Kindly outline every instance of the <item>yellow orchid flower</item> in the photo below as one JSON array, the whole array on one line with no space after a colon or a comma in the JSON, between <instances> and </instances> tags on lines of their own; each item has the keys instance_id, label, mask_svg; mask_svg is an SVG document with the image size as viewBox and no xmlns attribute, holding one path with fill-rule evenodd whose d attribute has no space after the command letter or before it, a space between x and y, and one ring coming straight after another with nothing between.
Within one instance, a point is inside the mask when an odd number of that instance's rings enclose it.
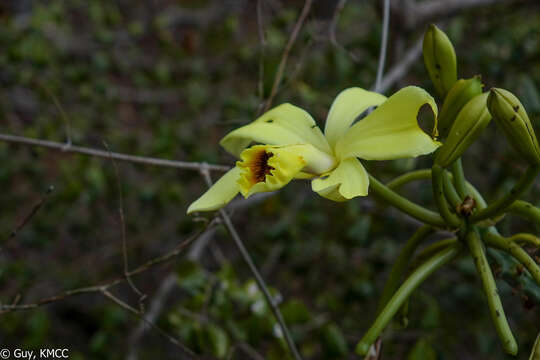
<instances>
[{"instance_id":1,"label":"yellow orchid flower","mask_svg":"<svg viewBox=\"0 0 540 360\"><path fill-rule=\"evenodd\" d=\"M437 107L433 98L422 88L410 86L400 90L390 97L355 87L344 90L335 99L330 109L323 133L310 115L299 107L286 103L273 108L251 123L231 132L219 142L228 152L240 158L235 167L230 170L197 200L189 206L187 213L216 210L226 205L240 192L246 198L255 193L278 190L294 179L312 179L312 189L320 195L333 201L343 201L368 194L369 178L367 172L358 159L373 160L388 160L429 154L441 145L418 127L417 115L421 106L428 104L437 118ZM355 119L373 105L378 107L363 119L355 123ZM262 145L248 146L254 142Z\"/></svg>"}]
</instances>

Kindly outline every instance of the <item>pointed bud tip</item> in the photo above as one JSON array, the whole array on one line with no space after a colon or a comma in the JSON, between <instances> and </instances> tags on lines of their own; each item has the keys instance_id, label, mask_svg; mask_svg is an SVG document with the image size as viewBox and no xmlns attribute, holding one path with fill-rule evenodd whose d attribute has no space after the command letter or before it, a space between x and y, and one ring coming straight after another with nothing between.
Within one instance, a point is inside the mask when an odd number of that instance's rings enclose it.
<instances>
[{"instance_id":1,"label":"pointed bud tip","mask_svg":"<svg viewBox=\"0 0 540 360\"><path fill-rule=\"evenodd\" d=\"M499 126L503 131L506 137L519 154L530 163L536 165L540 164L540 146L537 139L531 122L524 107L520 101L514 94L507 90L499 88L491 88L487 102L488 109Z\"/></svg>"}]
</instances>

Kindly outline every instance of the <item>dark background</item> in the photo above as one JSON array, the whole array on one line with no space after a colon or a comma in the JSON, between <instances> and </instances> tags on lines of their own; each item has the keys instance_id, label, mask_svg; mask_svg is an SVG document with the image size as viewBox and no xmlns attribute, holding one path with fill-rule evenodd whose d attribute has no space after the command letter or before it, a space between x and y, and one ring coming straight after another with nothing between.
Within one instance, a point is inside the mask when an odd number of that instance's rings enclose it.
<instances>
[{"instance_id":1,"label":"dark background","mask_svg":"<svg viewBox=\"0 0 540 360\"><path fill-rule=\"evenodd\" d=\"M162 158L232 165L234 160L217 143L226 132L254 120L262 100L268 97L286 43L303 6L303 1L260 0L262 25L257 22L257 1L119 0L1 0L0 5L0 132L61 142L69 135L74 144L105 150L104 140L112 151ZM0 142L0 300L4 303L31 303L70 289L107 282L123 274L122 227L118 210L121 183L130 269L165 253L206 225L204 219L185 215L186 207L206 189L199 172L118 162L118 177L113 161ZM282 301L280 307L305 359L354 358L354 346L368 328L389 269L402 245L419 224L369 197L342 203L330 202L311 192L308 182L297 181L270 197L235 205L232 219L266 280ZM217 226L178 257L132 278L149 308L155 298L162 300L155 322L192 350L210 357L241 359L284 359L287 353L271 314L237 250L223 228ZM518 95L536 125L540 116L540 7L537 1L493 1L477 7L448 5L434 10L428 7L445 1L393 1L386 72L402 62L432 20L445 29L457 49L459 77L481 74L487 90L492 86L505 87ZM352 86L370 88L374 84L381 37L381 1L349 1L336 13L337 1L316 1L292 49L274 105L287 101L307 109L322 127L331 102L340 90ZM408 328L393 325L383 336L383 359L504 359L472 262L463 258L433 275L412 297ZM181 352L153 329L137 335L138 319L97 292L72 297L35 309L0 315L0 345L10 348L68 347L72 359L176 359ZM489 200L509 189L526 166L492 124L464 156L465 173ZM518 359L525 359L540 328L540 304L526 292L499 279L499 290L521 350ZM367 163L368 171L386 181L410 169L430 167L430 157ZM419 56L410 68L385 94L409 84L420 85L435 94ZM431 185L422 182L406 187L402 193L430 206ZM504 235L523 230L538 234L539 227L508 217L499 224ZM139 296L124 283L110 291L137 309ZM14 238L9 236L42 200L43 205ZM539 180L527 199L540 205ZM257 33L264 29L263 46Z\"/></svg>"}]
</instances>

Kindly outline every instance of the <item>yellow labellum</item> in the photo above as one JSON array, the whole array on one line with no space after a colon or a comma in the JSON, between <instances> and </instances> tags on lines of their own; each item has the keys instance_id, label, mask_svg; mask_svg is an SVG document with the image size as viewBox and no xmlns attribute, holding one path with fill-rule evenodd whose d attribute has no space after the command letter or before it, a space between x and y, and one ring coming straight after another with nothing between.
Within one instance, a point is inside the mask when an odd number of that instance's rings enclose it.
<instances>
[{"instance_id":1,"label":"yellow labellum","mask_svg":"<svg viewBox=\"0 0 540 360\"><path fill-rule=\"evenodd\" d=\"M246 198L255 193L262 192L274 191L284 186L300 174L300 172L318 174L330 171L335 165L335 160L327 154L316 149L312 145L302 144L300 145L283 146L257 145L253 146L243 151L240 156L241 160L237 162L236 166L242 169L241 175L237 182L241 193Z\"/></svg>"}]
</instances>

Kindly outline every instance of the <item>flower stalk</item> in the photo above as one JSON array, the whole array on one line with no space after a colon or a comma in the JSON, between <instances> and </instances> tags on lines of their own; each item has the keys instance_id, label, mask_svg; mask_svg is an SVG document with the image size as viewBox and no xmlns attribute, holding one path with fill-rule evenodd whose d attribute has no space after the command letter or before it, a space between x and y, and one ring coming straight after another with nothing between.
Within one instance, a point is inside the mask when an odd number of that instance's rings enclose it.
<instances>
[{"instance_id":1,"label":"flower stalk","mask_svg":"<svg viewBox=\"0 0 540 360\"><path fill-rule=\"evenodd\" d=\"M441 267L449 262L459 254L461 247L459 243L444 249L433 256L415 270L398 289L379 314L370 328L357 345L356 352L360 355L366 355L370 347L378 337L410 295L426 278Z\"/></svg>"},{"instance_id":2,"label":"flower stalk","mask_svg":"<svg viewBox=\"0 0 540 360\"><path fill-rule=\"evenodd\" d=\"M374 194L388 203L393 206L404 212L412 217L425 223L437 227L442 228L446 227L446 223L439 214L414 203L398 194L386 186L370 175L369 177L370 181L370 188Z\"/></svg>"},{"instance_id":3,"label":"flower stalk","mask_svg":"<svg viewBox=\"0 0 540 360\"><path fill-rule=\"evenodd\" d=\"M454 214L450 212L447 201L444 195L443 176L443 170L441 166L435 164L432 169L432 174L433 194L435 202L441 215L448 227L452 228L456 228L460 226L460 221L458 217Z\"/></svg>"},{"instance_id":4,"label":"flower stalk","mask_svg":"<svg viewBox=\"0 0 540 360\"><path fill-rule=\"evenodd\" d=\"M516 355L518 350L517 343L512 333L505 314L491 269L487 260L484 248L481 240L477 232L473 228L466 236L466 240L477 270L480 277L492 319L494 323L496 331L502 343L503 349L509 354Z\"/></svg>"},{"instance_id":5,"label":"flower stalk","mask_svg":"<svg viewBox=\"0 0 540 360\"><path fill-rule=\"evenodd\" d=\"M532 184L540 171L540 165L531 165L512 189L502 197L490 204L484 209L472 215L470 219L472 223L475 223L501 214L521 196Z\"/></svg>"},{"instance_id":6,"label":"flower stalk","mask_svg":"<svg viewBox=\"0 0 540 360\"><path fill-rule=\"evenodd\" d=\"M379 313L383 309L398 287L401 280L407 269L409 262L418 246L431 234L434 232L434 228L425 224L424 226L420 227L406 243L393 265L379 301L377 313Z\"/></svg>"}]
</instances>

